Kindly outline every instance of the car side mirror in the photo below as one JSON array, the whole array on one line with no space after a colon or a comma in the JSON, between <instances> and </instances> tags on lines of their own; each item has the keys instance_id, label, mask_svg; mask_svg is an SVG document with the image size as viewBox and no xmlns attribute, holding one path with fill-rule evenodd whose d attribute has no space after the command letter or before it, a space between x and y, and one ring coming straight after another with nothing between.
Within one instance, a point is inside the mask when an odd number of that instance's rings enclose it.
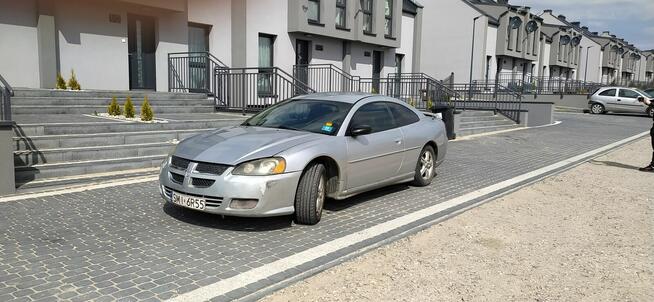
<instances>
[{"instance_id":1,"label":"car side mirror","mask_svg":"<svg viewBox=\"0 0 654 302\"><path fill-rule=\"evenodd\" d=\"M645 98L643 96L639 96L637 99L638 101L644 103L645 102Z\"/></svg>"},{"instance_id":2,"label":"car side mirror","mask_svg":"<svg viewBox=\"0 0 654 302\"><path fill-rule=\"evenodd\" d=\"M350 131L350 135L354 137L362 135L370 134L372 132L372 128L370 126L366 125L358 125L353 127L352 127Z\"/></svg>"}]
</instances>

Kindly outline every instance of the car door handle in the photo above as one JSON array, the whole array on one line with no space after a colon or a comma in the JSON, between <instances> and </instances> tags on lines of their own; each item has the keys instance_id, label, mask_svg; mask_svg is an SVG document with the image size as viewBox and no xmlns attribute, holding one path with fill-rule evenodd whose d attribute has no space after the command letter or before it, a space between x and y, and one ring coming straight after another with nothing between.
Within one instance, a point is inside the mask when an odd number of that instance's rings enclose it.
<instances>
[{"instance_id":1,"label":"car door handle","mask_svg":"<svg viewBox=\"0 0 654 302\"><path fill-rule=\"evenodd\" d=\"M402 143L402 139L395 139L395 143L397 144L401 144Z\"/></svg>"},{"instance_id":2,"label":"car door handle","mask_svg":"<svg viewBox=\"0 0 654 302\"><path fill-rule=\"evenodd\" d=\"M620 99L616 100L619 102L622 100Z\"/></svg>"}]
</instances>

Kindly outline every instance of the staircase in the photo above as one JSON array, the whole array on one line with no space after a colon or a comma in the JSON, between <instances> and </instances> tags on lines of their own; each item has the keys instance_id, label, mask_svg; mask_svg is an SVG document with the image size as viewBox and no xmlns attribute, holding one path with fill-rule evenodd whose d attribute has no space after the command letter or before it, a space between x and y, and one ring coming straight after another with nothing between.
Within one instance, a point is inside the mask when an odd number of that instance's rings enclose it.
<instances>
[{"instance_id":1,"label":"staircase","mask_svg":"<svg viewBox=\"0 0 654 302\"><path fill-rule=\"evenodd\" d=\"M471 135L498 131L514 129L522 127L522 126L502 115L496 114L492 111L474 111L468 110L461 113L461 121L459 129L457 132L457 136L467 136Z\"/></svg>"},{"instance_id":2,"label":"staircase","mask_svg":"<svg viewBox=\"0 0 654 302\"><path fill-rule=\"evenodd\" d=\"M205 94L121 91L83 91L27 90L16 90L12 102L13 119L16 123L14 142L14 156L16 184L20 189L55 186L86 181L155 173L161 162L172 149L176 142L192 135L211 129L237 124L245 120L242 115L214 113L214 101ZM142 101L146 94L155 114L155 118L165 120L159 123L116 121L95 116L94 112L105 112L112 97L116 97L121 107L129 94L139 114Z\"/></svg>"}]
</instances>

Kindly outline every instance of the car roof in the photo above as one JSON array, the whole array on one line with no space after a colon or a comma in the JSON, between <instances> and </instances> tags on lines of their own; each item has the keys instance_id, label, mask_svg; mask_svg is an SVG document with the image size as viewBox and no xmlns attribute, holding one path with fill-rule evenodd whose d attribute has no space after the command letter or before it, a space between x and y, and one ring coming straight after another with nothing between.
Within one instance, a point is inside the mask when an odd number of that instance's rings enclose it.
<instances>
[{"instance_id":1,"label":"car roof","mask_svg":"<svg viewBox=\"0 0 654 302\"><path fill-rule=\"evenodd\" d=\"M320 93L314 93L295 97L295 99L316 99L330 101L336 101L350 103L355 103L365 98L372 97L376 97L389 98L384 96L376 94L365 93L361 92L322 92Z\"/></svg>"}]
</instances>

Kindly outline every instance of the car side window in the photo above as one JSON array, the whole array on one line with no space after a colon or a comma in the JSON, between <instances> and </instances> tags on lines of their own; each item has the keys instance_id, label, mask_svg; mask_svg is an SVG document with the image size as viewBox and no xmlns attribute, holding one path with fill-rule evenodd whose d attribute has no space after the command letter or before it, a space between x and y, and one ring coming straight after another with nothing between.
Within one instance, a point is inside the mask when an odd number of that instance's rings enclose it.
<instances>
[{"instance_id":1,"label":"car side window","mask_svg":"<svg viewBox=\"0 0 654 302\"><path fill-rule=\"evenodd\" d=\"M616 89L609 89L604 91L598 94L601 96L609 96L614 97L616 94Z\"/></svg>"},{"instance_id":2,"label":"car side window","mask_svg":"<svg viewBox=\"0 0 654 302\"><path fill-rule=\"evenodd\" d=\"M399 104L389 102L386 103L390 110L394 118L397 127L402 127L419 121L420 119L413 111Z\"/></svg>"},{"instance_id":3,"label":"car side window","mask_svg":"<svg viewBox=\"0 0 654 302\"><path fill-rule=\"evenodd\" d=\"M384 102L374 102L362 106L355 113L350 123L350 127L366 125L371 127L371 133L382 132L394 128L395 124L392 115Z\"/></svg>"},{"instance_id":4,"label":"car side window","mask_svg":"<svg viewBox=\"0 0 654 302\"><path fill-rule=\"evenodd\" d=\"M632 98L637 98L641 95L636 92L632 90L626 89L620 89L619 93L619 97Z\"/></svg>"}]
</instances>

